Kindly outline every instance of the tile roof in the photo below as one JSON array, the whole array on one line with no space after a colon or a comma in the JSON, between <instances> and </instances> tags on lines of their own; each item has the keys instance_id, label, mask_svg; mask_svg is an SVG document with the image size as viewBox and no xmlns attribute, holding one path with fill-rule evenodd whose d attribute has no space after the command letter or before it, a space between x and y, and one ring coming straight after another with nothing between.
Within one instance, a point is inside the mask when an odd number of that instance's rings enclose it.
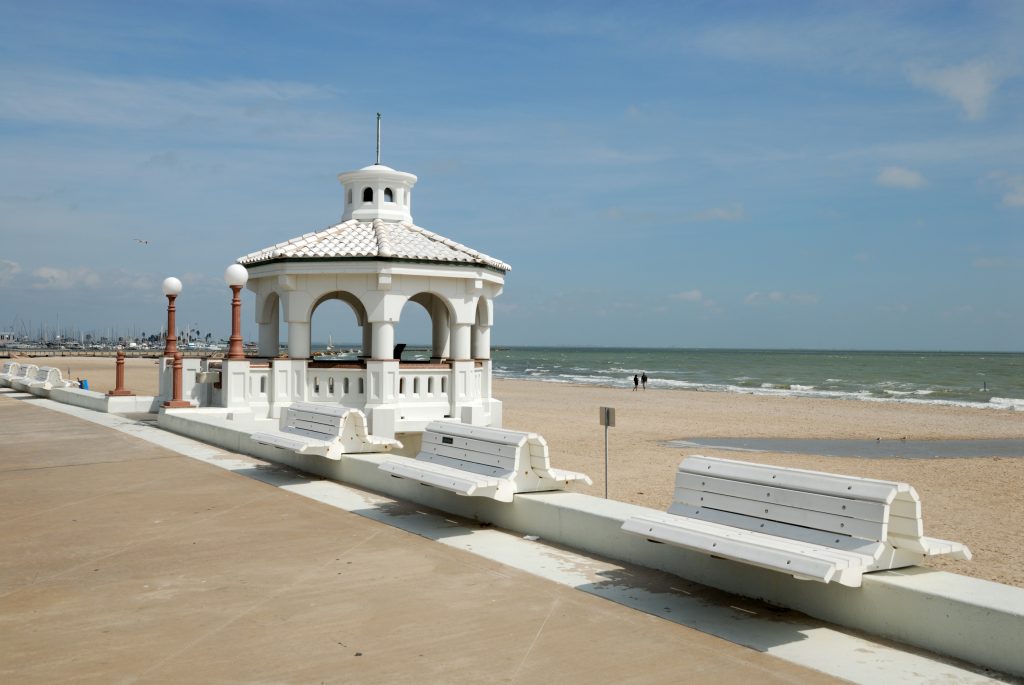
<instances>
[{"instance_id":1,"label":"tile roof","mask_svg":"<svg viewBox=\"0 0 1024 685\"><path fill-rule=\"evenodd\" d=\"M320 231L303 235L241 257L237 262L249 266L279 259L383 258L480 265L506 272L511 270L510 265L435 233L407 222L391 222L376 218L371 222L352 219Z\"/></svg>"}]
</instances>

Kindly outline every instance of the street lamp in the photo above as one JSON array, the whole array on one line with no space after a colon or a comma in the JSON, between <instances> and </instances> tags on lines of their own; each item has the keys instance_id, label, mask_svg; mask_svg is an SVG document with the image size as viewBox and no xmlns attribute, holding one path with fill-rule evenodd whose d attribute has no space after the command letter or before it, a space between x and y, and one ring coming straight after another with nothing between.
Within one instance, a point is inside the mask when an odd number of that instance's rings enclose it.
<instances>
[{"instance_id":1,"label":"street lamp","mask_svg":"<svg viewBox=\"0 0 1024 685\"><path fill-rule=\"evenodd\" d=\"M238 263L228 266L224 273L224 279L226 283L232 290L232 330L227 360L245 360L245 355L242 341L241 328L241 307L240 292L248 280L247 269Z\"/></svg>"},{"instance_id":2,"label":"street lamp","mask_svg":"<svg viewBox=\"0 0 1024 685\"><path fill-rule=\"evenodd\" d=\"M182 284L180 280L174 277L168 277L163 282L162 286L163 292L168 299L167 322L167 333L165 347L163 354L166 357L173 357L177 351L175 329L175 300L177 296L182 290Z\"/></svg>"}]
</instances>

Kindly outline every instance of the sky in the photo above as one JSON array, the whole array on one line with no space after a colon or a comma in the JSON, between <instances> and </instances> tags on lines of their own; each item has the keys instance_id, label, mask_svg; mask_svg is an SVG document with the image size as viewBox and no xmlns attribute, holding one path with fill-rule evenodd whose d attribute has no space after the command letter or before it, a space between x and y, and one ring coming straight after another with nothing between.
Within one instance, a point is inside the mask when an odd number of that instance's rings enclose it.
<instances>
[{"instance_id":1,"label":"sky","mask_svg":"<svg viewBox=\"0 0 1024 685\"><path fill-rule=\"evenodd\" d=\"M257 1L69 2L0 0L0 331L158 332L165 318L162 278L179 276L178 324L226 337L230 326L230 293L221 278L225 267L244 254L339 222L344 198L336 175L374 162L375 112L383 114L382 163L418 175L412 210L415 223L513 265L495 305L494 345L1024 351L1024 2L372 2ZM358 341L353 315L341 303L328 303L314 314L313 340ZM409 307L395 339L429 341L426 315ZM255 338L251 292L242 300L245 338Z\"/></svg>"}]
</instances>

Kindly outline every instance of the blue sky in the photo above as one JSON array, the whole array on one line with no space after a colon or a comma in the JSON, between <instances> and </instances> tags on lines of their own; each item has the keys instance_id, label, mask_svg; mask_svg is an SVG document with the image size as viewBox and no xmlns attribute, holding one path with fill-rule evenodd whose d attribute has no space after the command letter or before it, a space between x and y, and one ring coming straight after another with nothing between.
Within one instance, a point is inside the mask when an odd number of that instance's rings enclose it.
<instances>
[{"instance_id":1,"label":"blue sky","mask_svg":"<svg viewBox=\"0 0 1024 685\"><path fill-rule=\"evenodd\" d=\"M178 319L221 336L230 324L223 269L241 254L338 222L343 202L336 174L373 162L375 112L384 113L383 163L419 175L412 215L417 224L504 260L514 267L496 304L495 345L541 345L1024 350L1024 2L781 3L681 2L264 2L0 2L0 329L41 326L156 331L164 318L160 281L169 274L184 280ZM358 339L348 311L327 305L314 318L314 338ZM425 315L410 312L399 338L427 341ZM255 336L250 298L244 315L247 337Z\"/></svg>"}]
</instances>

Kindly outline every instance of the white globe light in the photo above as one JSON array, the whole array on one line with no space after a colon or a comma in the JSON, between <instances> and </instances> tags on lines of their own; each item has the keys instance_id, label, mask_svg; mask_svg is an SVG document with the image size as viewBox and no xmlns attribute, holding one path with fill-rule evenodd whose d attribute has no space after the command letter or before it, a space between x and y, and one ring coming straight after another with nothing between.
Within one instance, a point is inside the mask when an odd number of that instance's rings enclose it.
<instances>
[{"instance_id":1,"label":"white globe light","mask_svg":"<svg viewBox=\"0 0 1024 685\"><path fill-rule=\"evenodd\" d=\"M224 273L224 280L228 286L236 286L240 287L245 285L248 279L248 273L244 266L236 263L229 266Z\"/></svg>"},{"instance_id":2,"label":"white globe light","mask_svg":"<svg viewBox=\"0 0 1024 685\"><path fill-rule=\"evenodd\" d=\"M163 293L168 296L173 295L178 295L182 290L182 282L177 278L173 277L169 277L164 280L162 285Z\"/></svg>"}]
</instances>

